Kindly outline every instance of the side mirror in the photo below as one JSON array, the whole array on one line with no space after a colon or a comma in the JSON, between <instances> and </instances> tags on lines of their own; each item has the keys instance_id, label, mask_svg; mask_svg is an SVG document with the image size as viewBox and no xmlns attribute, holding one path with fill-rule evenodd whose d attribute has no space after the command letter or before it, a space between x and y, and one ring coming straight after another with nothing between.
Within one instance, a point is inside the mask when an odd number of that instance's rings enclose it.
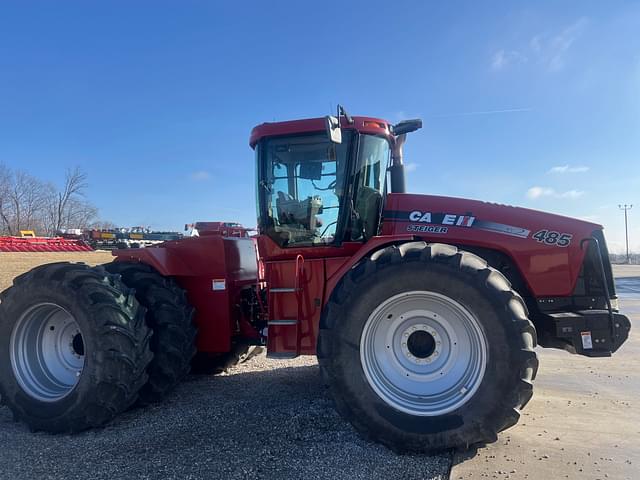
<instances>
[{"instance_id":1,"label":"side mirror","mask_svg":"<svg viewBox=\"0 0 640 480\"><path fill-rule=\"evenodd\" d=\"M333 143L338 144L342 144L342 138L340 124L339 119L334 116L325 116L325 123L328 139Z\"/></svg>"}]
</instances>

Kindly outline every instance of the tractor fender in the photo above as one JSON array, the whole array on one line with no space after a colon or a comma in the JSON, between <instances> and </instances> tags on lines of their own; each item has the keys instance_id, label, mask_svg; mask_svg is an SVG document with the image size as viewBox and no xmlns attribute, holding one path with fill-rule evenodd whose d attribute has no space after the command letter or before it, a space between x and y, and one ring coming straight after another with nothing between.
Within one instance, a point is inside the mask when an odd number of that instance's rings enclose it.
<instances>
[{"instance_id":1,"label":"tractor fender","mask_svg":"<svg viewBox=\"0 0 640 480\"><path fill-rule=\"evenodd\" d=\"M399 235L395 236L380 236L372 237L357 253L352 256L337 270L327 279L326 287L325 304L330 297L334 289L346 273L364 258L391 245L396 245L416 240L416 237L412 235Z\"/></svg>"},{"instance_id":2,"label":"tractor fender","mask_svg":"<svg viewBox=\"0 0 640 480\"><path fill-rule=\"evenodd\" d=\"M496 249L474 247L474 246L455 243L451 245L463 250L473 253L487 261L490 266L500 271L509 280L513 287L525 300L529 309L536 309L535 302L531 301L533 296L524 276L511 256L506 252ZM326 301L328 301L333 291L345 274L363 259L372 255L376 252L382 250L391 245L400 245L408 242L425 240L415 236L405 235L390 237L386 236L374 237L360 250L354 255L333 274L328 278L326 288ZM503 266L507 266L508 271L503 271Z\"/></svg>"},{"instance_id":3,"label":"tractor fender","mask_svg":"<svg viewBox=\"0 0 640 480\"><path fill-rule=\"evenodd\" d=\"M146 264L153 268L163 276L189 276L193 274L192 270L185 265L181 258L169 249L161 248L137 248L135 249L127 249L115 250L111 253L116 257L114 262L136 262Z\"/></svg>"}]
</instances>

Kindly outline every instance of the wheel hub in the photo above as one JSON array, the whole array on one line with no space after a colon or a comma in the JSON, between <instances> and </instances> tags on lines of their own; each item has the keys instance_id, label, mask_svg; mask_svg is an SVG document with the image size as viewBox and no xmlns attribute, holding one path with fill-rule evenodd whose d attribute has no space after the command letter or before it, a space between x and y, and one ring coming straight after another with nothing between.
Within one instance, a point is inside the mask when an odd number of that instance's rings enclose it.
<instances>
[{"instance_id":1,"label":"wheel hub","mask_svg":"<svg viewBox=\"0 0 640 480\"><path fill-rule=\"evenodd\" d=\"M79 326L74 317L61 306L51 303L40 303L27 310L15 324L12 332L10 348L10 358L16 380L25 393L38 400L45 401L57 401L63 398L73 390L78 382L84 367L85 359L85 343Z\"/></svg>"},{"instance_id":2,"label":"wheel hub","mask_svg":"<svg viewBox=\"0 0 640 480\"><path fill-rule=\"evenodd\" d=\"M455 410L468 401L480 385L485 371L487 355L487 345L484 333L477 319L457 301L435 292L416 291L399 294L386 300L376 308L367 321L362 333L360 349L361 363L367 380L376 393L387 403L398 410L414 415L431 416L440 415Z\"/></svg>"}]
</instances>

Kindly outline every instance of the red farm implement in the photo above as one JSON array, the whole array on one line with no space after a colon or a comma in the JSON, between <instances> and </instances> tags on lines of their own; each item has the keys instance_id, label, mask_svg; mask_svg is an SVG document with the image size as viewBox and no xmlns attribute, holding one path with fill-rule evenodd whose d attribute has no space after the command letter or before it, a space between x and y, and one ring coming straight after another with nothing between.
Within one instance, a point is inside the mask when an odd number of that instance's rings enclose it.
<instances>
[{"instance_id":1,"label":"red farm implement","mask_svg":"<svg viewBox=\"0 0 640 480\"><path fill-rule=\"evenodd\" d=\"M60 237L0 237L0 252L67 252L92 251L92 248L81 240L67 239Z\"/></svg>"}]
</instances>

